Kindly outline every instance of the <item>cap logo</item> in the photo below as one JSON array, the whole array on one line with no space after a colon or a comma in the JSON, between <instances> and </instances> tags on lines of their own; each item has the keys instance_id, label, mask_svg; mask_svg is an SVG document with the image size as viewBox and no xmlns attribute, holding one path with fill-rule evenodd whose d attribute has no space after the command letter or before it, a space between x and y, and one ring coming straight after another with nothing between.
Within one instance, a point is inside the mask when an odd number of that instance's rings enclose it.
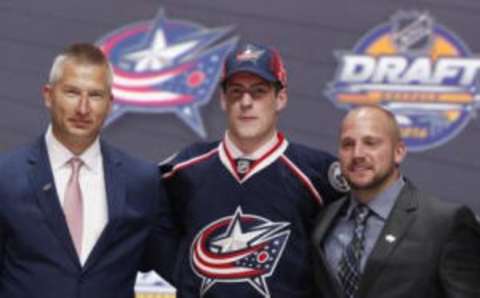
<instances>
[{"instance_id":1,"label":"cap logo","mask_svg":"<svg viewBox=\"0 0 480 298\"><path fill-rule=\"evenodd\" d=\"M248 45L242 52L238 53L236 57L237 61L241 62L246 61L256 62L263 54L264 52L264 50L260 50L250 45Z\"/></svg>"}]
</instances>

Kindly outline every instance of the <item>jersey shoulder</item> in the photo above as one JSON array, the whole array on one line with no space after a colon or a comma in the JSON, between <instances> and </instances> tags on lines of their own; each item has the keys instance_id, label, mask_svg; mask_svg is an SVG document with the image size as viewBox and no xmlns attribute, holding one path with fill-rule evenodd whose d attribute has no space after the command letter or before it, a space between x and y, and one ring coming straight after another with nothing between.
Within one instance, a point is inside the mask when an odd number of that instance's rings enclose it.
<instances>
[{"instance_id":1,"label":"jersey shoulder","mask_svg":"<svg viewBox=\"0 0 480 298\"><path fill-rule=\"evenodd\" d=\"M173 154L169 157L163 161L159 163L159 167L162 174L168 173L206 160L214 155L218 152L219 140L214 142L200 142L192 144L177 152Z\"/></svg>"},{"instance_id":2,"label":"jersey shoulder","mask_svg":"<svg viewBox=\"0 0 480 298\"><path fill-rule=\"evenodd\" d=\"M341 173L340 165L336 157L329 152L309 147L308 146L296 143L290 143L284 155L304 173L314 181L321 189L322 187L324 193L328 193L330 197L337 198L343 195L349 191L349 187Z\"/></svg>"}]
</instances>

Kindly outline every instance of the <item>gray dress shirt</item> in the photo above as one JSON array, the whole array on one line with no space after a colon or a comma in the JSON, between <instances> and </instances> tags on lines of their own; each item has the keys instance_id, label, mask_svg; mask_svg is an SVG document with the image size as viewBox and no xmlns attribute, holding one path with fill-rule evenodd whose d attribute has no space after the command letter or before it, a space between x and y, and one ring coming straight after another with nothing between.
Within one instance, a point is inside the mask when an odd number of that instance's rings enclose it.
<instances>
[{"instance_id":1,"label":"gray dress shirt","mask_svg":"<svg viewBox=\"0 0 480 298\"><path fill-rule=\"evenodd\" d=\"M392 185L370 201L367 205L370 209L371 213L366 223L364 249L360 265L360 272L363 272L367 260L381 232L399 194L405 183L402 177ZM359 203L355 198L351 197L347 208L339 214L323 243L323 248L328 262L333 272L338 272L338 264L346 247L352 239L354 228L354 221L352 217L353 210Z\"/></svg>"}]
</instances>

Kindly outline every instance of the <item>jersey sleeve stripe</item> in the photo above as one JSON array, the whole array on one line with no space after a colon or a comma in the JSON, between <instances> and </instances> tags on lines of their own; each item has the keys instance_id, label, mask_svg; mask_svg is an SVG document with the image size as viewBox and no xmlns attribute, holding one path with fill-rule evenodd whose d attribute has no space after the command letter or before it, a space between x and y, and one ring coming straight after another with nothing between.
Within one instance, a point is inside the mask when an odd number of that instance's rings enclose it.
<instances>
[{"instance_id":1,"label":"jersey sleeve stripe","mask_svg":"<svg viewBox=\"0 0 480 298\"><path fill-rule=\"evenodd\" d=\"M292 172L295 176L297 176L302 183L307 189L318 204L323 205L324 203L322 196L320 194L314 186L310 178L301 171L289 158L282 154L281 159L287 166Z\"/></svg>"},{"instance_id":2,"label":"jersey sleeve stripe","mask_svg":"<svg viewBox=\"0 0 480 298\"><path fill-rule=\"evenodd\" d=\"M209 158L218 152L218 148L215 148L210 151L206 153L189 159L185 161L179 163L174 166L171 171L167 172L161 176L166 179L171 177L178 171L203 161Z\"/></svg>"}]
</instances>

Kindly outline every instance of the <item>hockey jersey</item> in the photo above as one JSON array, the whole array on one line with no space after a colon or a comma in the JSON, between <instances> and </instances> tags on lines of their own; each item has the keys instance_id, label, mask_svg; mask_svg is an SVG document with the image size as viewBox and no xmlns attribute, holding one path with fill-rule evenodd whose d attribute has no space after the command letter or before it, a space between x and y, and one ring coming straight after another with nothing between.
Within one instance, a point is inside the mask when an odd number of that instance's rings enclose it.
<instances>
[{"instance_id":1,"label":"hockey jersey","mask_svg":"<svg viewBox=\"0 0 480 298\"><path fill-rule=\"evenodd\" d=\"M238 298L252 297L297 298L311 297L313 281L312 252L310 237L314 219L320 207L341 196L346 188L340 174L338 163L332 155L297 144L290 143L279 133L276 142L271 149L244 170L245 166L236 164L224 141L191 145L172 160L161 165L162 174L181 236L174 278L179 298L207 297Z\"/></svg>"}]
</instances>

